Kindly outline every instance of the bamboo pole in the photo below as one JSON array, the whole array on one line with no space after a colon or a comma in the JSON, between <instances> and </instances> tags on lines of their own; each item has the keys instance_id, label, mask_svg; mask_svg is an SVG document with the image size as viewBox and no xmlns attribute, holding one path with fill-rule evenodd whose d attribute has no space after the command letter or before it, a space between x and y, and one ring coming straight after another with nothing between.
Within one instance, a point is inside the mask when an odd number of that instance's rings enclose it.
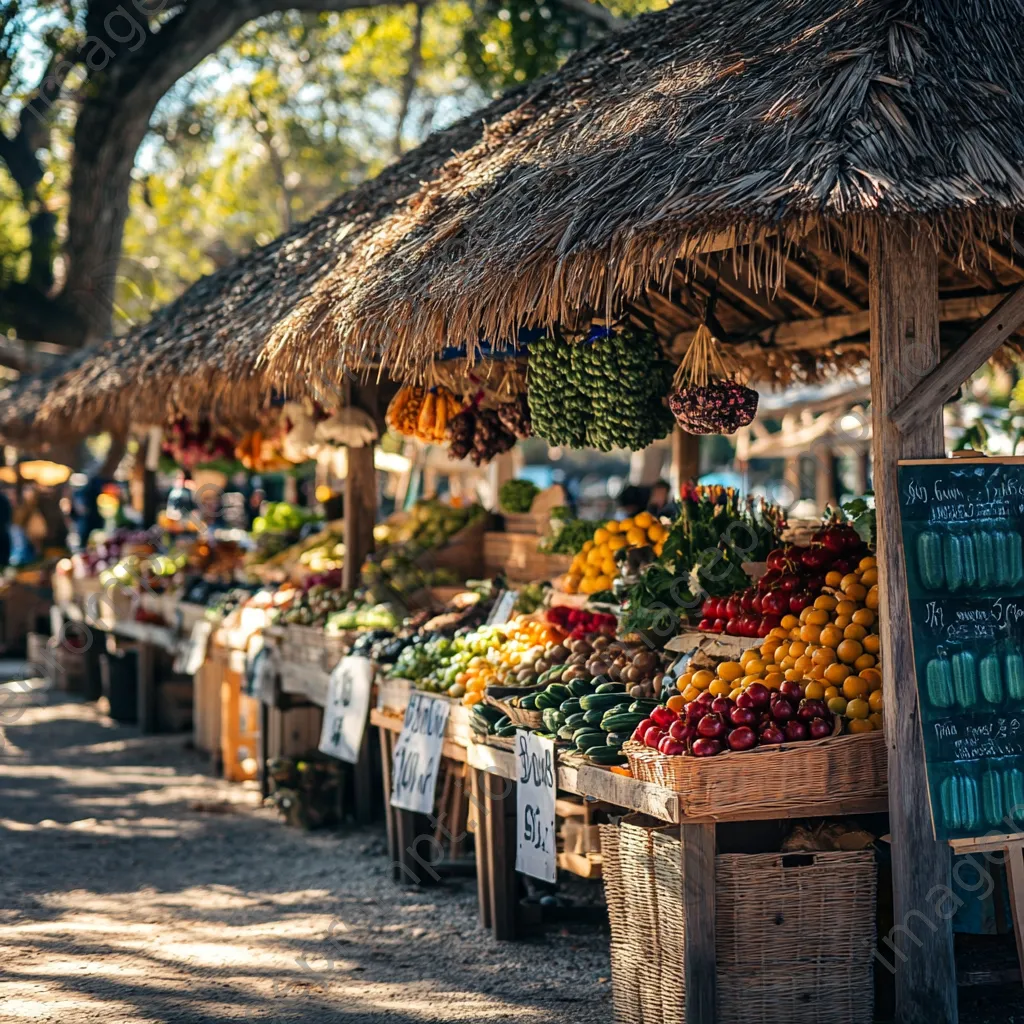
<instances>
[{"instance_id":1,"label":"bamboo pole","mask_svg":"<svg viewBox=\"0 0 1024 1024\"><path fill-rule=\"evenodd\" d=\"M949 890L951 857L948 846L933 839L911 638L910 613L900 523L897 464L900 459L944 456L941 404L931 407L902 435L890 418L894 409L940 361L937 254L923 238L915 247L907 236L891 228L881 230L873 241L870 264L871 364L874 476L877 517L881 642L893 870L894 930L878 949L895 975L897 1019L901 1024L955 1024L958 1015L951 919L936 901Z\"/></svg>"}]
</instances>

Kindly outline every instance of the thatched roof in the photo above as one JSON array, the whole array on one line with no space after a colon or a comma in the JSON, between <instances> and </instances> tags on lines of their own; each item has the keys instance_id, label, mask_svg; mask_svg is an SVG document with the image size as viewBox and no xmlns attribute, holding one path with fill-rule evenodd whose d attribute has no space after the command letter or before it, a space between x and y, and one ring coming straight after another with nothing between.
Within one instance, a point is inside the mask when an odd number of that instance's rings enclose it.
<instances>
[{"instance_id":1,"label":"thatched roof","mask_svg":"<svg viewBox=\"0 0 1024 1024\"><path fill-rule=\"evenodd\" d=\"M519 325L563 322L587 308L612 315L672 296L684 323L700 319L700 288L717 292L724 324L766 344L764 329L796 320L861 314L867 303L866 239L882 218L925 228L946 250L942 273L946 293L996 292L1021 279L1008 245L975 259L974 238L1003 238L1024 205L1024 24L1019 0L682 0L667 10L641 17L529 88L521 103L490 106L479 115L489 126L477 145L454 156L379 229L370 248L342 262L271 336L271 369L281 379L295 381L304 368L333 359L380 360L399 369L420 365L444 345L513 338ZM699 269L688 255L753 242L741 254ZM696 299L682 287L697 277ZM782 291L763 288L764 272Z\"/></svg>"},{"instance_id":2,"label":"thatched roof","mask_svg":"<svg viewBox=\"0 0 1024 1024\"><path fill-rule=\"evenodd\" d=\"M473 146L481 137L484 121L477 113L434 135L369 181L341 195L310 220L192 285L175 301L157 311L149 321L77 360L75 369L57 381L48 376L40 412L40 426L71 422L84 433L113 417L141 422L161 422L182 412L195 416L206 414L236 422L258 415L270 392L257 365L268 331L356 248L372 248L373 230L440 168L453 153ZM309 393L310 373L294 380L296 393ZM514 106L514 95L503 102Z\"/></svg>"}]
</instances>

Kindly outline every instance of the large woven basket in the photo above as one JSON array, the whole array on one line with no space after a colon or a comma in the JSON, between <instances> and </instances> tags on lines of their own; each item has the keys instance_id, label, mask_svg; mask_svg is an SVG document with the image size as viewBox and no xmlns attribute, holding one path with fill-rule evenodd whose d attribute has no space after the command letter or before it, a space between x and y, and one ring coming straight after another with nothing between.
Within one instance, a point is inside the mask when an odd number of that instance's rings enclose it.
<instances>
[{"instance_id":1,"label":"large woven basket","mask_svg":"<svg viewBox=\"0 0 1024 1024\"><path fill-rule=\"evenodd\" d=\"M840 736L815 741L759 747L747 752L731 752L708 758L664 755L633 740L623 745L633 777L680 793L680 812L691 817L722 817L755 805L761 810L787 811L796 804L812 809L818 802L825 808L843 798L884 797L887 793L887 754L882 732Z\"/></svg>"},{"instance_id":2,"label":"large woven basket","mask_svg":"<svg viewBox=\"0 0 1024 1024\"><path fill-rule=\"evenodd\" d=\"M876 868L872 851L793 854L724 855L716 857L715 907L718 1020L732 1024L869 1024L873 1014L872 950L875 938ZM680 842L673 827L638 827L625 818L623 826L601 825L603 873L611 930L613 999L616 1021L626 1024L680 1024L685 1013L683 891Z\"/></svg>"}]
</instances>

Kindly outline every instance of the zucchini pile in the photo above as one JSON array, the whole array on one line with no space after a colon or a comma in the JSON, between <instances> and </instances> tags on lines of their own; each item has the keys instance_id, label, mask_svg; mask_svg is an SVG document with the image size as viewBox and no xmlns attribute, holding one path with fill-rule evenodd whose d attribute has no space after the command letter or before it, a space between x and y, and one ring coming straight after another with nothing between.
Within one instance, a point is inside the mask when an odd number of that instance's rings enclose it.
<instances>
[{"instance_id":1,"label":"zucchini pile","mask_svg":"<svg viewBox=\"0 0 1024 1024\"><path fill-rule=\"evenodd\" d=\"M519 701L520 707L541 711L545 731L538 731L538 735L571 743L593 763L601 765L621 765L627 761L619 749L631 736L635 729L657 705L656 700L636 699L626 692L626 684L619 682L595 683L581 679L575 679L567 683L556 682L548 685L546 689L522 697Z\"/></svg>"},{"instance_id":2,"label":"zucchini pile","mask_svg":"<svg viewBox=\"0 0 1024 1024\"><path fill-rule=\"evenodd\" d=\"M508 717L496 707L481 702L473 706L470 716L470 725L472 730L479 735L492 735L500 737L514 737L516 726Z\"/></svg>"},{"instance_id":3,"label":"zucchini pile","mask_svg":"<svg viewBox=\"0 0 1024 1024\"><path fill-rule=\"evenodd\" d=\"M941 812L946 828L950 831L974 832L984 825L1002 831L1011 831L1007 824L1019 821L1024 801L1024 771L1013 768L1004 770L990 769L982 772L980 786L977 780L967 775L953 775L946 778L939 788Z\"/></svg>"}]
</instances>

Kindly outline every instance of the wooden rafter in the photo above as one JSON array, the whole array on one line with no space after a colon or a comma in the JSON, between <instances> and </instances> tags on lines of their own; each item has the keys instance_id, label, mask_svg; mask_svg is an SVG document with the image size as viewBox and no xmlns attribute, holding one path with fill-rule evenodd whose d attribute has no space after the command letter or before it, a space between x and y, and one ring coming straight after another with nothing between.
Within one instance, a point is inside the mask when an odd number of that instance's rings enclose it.
<instances>
[{"instance_id":1,"label":"wooden rafter","mask_svg":"<svg viewBox=\"0 0 1024 1024\"><path fill-rule=\"evenodd\" d=\"M984 321L958 349L942 361L908 393L890 415L891 421L903 433L912 429L932 409L948 400L965 381L996 352L1007 339L1024 324L1024 284L1003 299Z\"/></svg>"},{"instance_id":2,"label":"wooden rafter","mask_svg":"<svg viewBox=\"0 0 1024 1024\"><path fill-rule=\"evenodd\" d=\"M786 261L786 273L796 278L806 287L827 298L837 305L849 312L857 312L863 310L863 305L847 293L829 283L821 273L816 273L803 266L799 261L789 257Z\"/></svg>"}]
</instances>

